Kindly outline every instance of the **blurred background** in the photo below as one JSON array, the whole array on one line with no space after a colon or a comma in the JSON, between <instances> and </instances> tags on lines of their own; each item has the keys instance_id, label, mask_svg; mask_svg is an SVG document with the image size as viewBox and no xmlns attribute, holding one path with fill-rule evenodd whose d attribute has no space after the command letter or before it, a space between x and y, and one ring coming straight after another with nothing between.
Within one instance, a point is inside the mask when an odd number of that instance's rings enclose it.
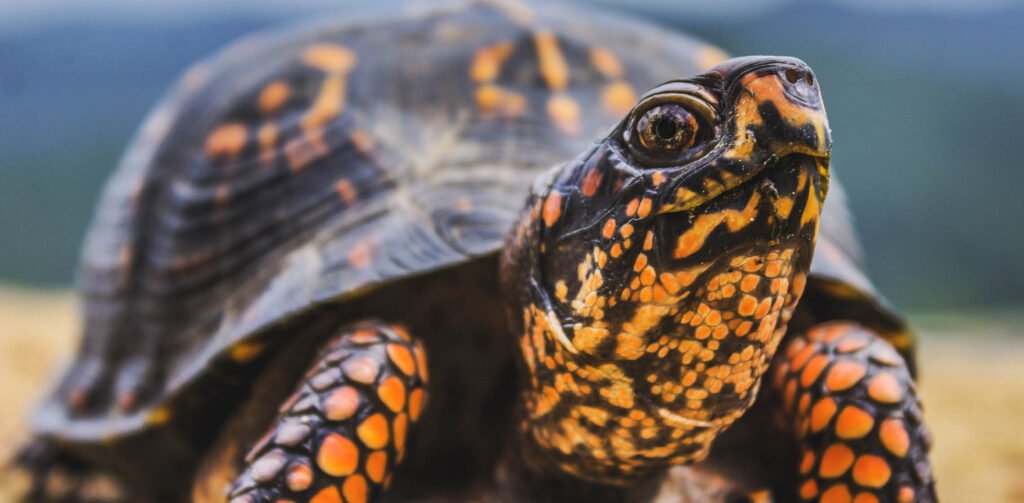
<instances>
[{"instance_id":1,"label":"blurred background","mask_svg":"<svg viewBox=\"0 0 1024 503\"><path fill-rule=\"evenodd\" d=\"M781 54L801 57L813 67L822 85L835 140L834 167L847 188L874 280L891 301L909 314L922 334L925 401L937 440L936 461L941 491L953 501L1024 501L1024 444L1013 431L1024 410L1024 339L1019 328L1024 318L1024 166L1020 152L1024 136L1024 3L1005 0L763 0L618 1L590 2L695 34L735 54ZM8 361L0 365L0 378L28 395L35 391L54 357L73 349L73 300L64 292L71 286L79 246L101 186L143 116L188 64L244 34L277 24L342 12L357 2L333 0L149 0L1 0L0 5L0 344ZM6 435L18 426L2 417Z\"/></svg>"}]
</instances>

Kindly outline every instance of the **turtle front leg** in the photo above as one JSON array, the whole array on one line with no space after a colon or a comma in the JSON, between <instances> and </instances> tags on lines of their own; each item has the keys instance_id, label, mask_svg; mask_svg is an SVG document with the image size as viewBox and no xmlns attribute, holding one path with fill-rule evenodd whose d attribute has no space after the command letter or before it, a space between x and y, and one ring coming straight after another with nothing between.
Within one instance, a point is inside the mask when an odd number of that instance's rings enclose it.
<instances>
[{"instance_id":1,"label":"turtle front leg","mask_svg":"<svg viewBox=\"0 0 1024 503\"><path fill-rule=\"evenodd\" d=\"M773 372L772 386L782 421L798 438L801 457L798 468L798 496L801 501L844 502L931 502L937 500L928 456L931 440L923 421L914 383L904 360L882 337L859 325L848 322L834 322L815 326L803 334L793 334L777 360Z\"/></svg>"},{"instance_id":2,"label":"turtle front leg","mask_svg":"<svg viewBox=\"0 0 1024 503\"><path fill-rule=\"evenodd\" d=\"M280 408L279 414L271 427L245 458L243 470L231 487L228 498L233 503L250 503L276 501L307 501L319 503L363 503L375 500L388 486L394 469L404 457L409 426L418 420L424 404L427 373L425 355L421 342L412 339L403 327L370 322L345 329L328 344L293 394Z\"/></svg>"}]
</instances>

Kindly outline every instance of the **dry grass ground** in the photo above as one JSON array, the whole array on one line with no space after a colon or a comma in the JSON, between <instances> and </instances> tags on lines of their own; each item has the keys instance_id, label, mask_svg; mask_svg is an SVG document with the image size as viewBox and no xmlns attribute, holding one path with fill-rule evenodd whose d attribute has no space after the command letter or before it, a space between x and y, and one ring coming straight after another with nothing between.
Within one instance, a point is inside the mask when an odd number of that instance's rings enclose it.
<instances>
[{"instance_id":1,"label":"dry grass ground","mask_svg":"<svg viewBox=\"0 0 1024 503\"><path fill-rule=\"evenodd\" d=\"M977 502L1024 501L1024 336L1015 334L1010 322L990 323L950 323L944 320L930 319L922 323L925 334L921 360L923 393L927 418L935 436L934 461L941 493L945 502ZM0 382L3 386L4 407L0 411L0 457L7 458L8 448L24 441L24 415L32 400L50 378L53 366L67 356L74 346L74 302L69 294L33 293L0 288ZM12 483L0 477L0 502L13 500Z\"/></svg>"}]
</instances>

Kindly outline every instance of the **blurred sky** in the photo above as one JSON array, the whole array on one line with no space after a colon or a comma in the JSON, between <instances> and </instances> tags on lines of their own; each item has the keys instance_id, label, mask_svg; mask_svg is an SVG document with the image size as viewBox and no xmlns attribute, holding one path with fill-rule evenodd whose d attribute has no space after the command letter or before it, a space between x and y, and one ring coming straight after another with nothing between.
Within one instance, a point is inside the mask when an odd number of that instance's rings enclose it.
<instances>
[{"instance_id":1,"label":"blurred sky","mask_svg":"<svg viewBox=\"0 0 1024 503\"><path fill-rule=\"evenodd\" d=\"M812 65L822 85L835 138L834 166L847 187L875 281L898 306L919 310L997 308L1024 308L1024 164L1019 153L1024 112L1024 3L1005 0L770 0L604 1L598 3L696 34L736 54L772 53L799 56ZM78 248L103 179L110 173L135 127L186 65L246 33L293 20L343 12L365 3L346 0L0 0L0 282L63 287L71 283Z\"/></svg>"}]
</instances>

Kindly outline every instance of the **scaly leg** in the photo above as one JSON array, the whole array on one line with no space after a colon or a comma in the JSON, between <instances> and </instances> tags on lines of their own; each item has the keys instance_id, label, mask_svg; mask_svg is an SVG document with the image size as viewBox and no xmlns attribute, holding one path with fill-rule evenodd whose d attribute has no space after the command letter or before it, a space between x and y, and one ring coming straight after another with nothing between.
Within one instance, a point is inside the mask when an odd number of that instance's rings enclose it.
<instances>
[{"instance_id":1,"label":"scaly leg","mask_svg":"<svg viewBox=\"0 0 1024 503\"><path fill-rule=\"evenodd\" d=\"M772 386L780 404L780 415L786 427L796 434L801 452L797 489L799 499L826 502L931 502L937 500L928 456L931 440L923 421L914 383L903 358L880 336L861 326L850 322L834 322L815 326L804 334L794 334L780 353L773 370Z\"/></svg>"},{"instance_id":2,"label":"scaly leg","mask_svg":"<svg viewBox=\"0 0 1024 503\"><path fill-rule=\"evenodd\" d=\"M418 419L424 405L427 374L425 354L420 342L412 340L402 327L365 322L345 330L328 344L290 399L286 401L273 425L246 457L244 470L232 486L228 499L233 503L250 503L274 501L308 501L318 503L363 503L375 500L388 486L394 469L403 458L409 426Z\"/></svg>"}]
</instances>

